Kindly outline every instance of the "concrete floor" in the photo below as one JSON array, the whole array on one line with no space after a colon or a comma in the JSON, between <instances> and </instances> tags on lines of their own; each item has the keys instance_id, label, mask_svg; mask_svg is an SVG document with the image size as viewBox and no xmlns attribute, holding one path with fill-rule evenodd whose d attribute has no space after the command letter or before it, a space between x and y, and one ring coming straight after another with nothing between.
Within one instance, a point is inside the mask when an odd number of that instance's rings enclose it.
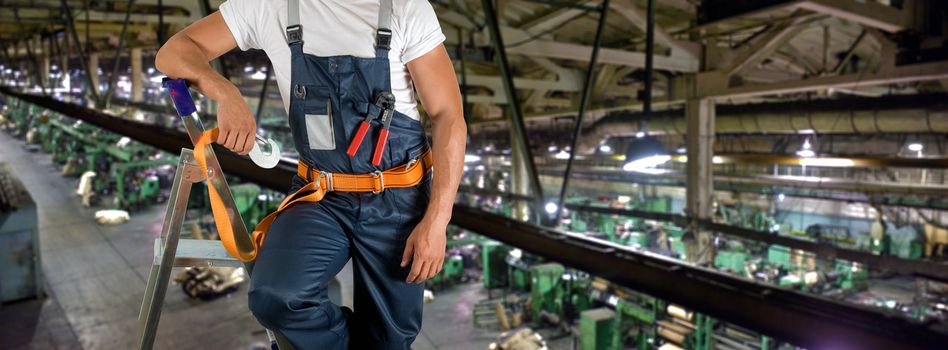
<instances>
[{"instance_id":1,"label":"concrete floor","mask_svg":"<svg viewBox=\"0 0 948 350\"><path fill-rule=\"evenodd\" d=\"M0 309L0 349L134 349L137 345L137 317L152 258L152 241L159 235L164 205L155 205L133 214L130 222L112 226L99 225L93 221L94 212L100 208L84 208L74 193L79 180L62 176L47 154L27 151L22 141L0 131L0 161L10 163L39 206L40 237L43 271L46 281L47 298L4 305ZM225 297L208 302L189 299L173 284L167 295L156 345L156 349L248 349L266 339L263 331L246 308L246 286ZM473 327L471 316L473 304L488 297L479 283L470 283L439 292L434 302L426 305L422 332L413 346L416 350L441 349L485 349L497 334L497 330ZM565 349L569 347L556 346L550 348Z\"/></svg>"}]
</instances>

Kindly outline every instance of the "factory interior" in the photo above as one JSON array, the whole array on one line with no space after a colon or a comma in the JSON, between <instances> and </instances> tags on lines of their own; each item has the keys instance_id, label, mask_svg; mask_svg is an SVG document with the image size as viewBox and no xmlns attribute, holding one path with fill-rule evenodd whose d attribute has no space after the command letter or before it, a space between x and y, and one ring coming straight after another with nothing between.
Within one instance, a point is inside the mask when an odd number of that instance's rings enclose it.
<instances>
[{"instance_id":1,"label":"factory interior","mask_svg":"<svg viewBox=\"0 0 948 350\"><path fill-rule=\"evenodd\" d=\"M438 18L458 80L468 134L463 174L449 225L443 269L425 284L422 326L410 349L513 350L622 350L947 349L948 338L948 1L934 0L428 0ZM157 50L178 31L220 9L222 0L0 0L0 349L285 349L278 333L267 331L248 309L249 271L223 248L210 192L227 187L239 241L284 200L299 162L270 59L261 50L231 50L210 64L238 88L256 120L259 135L277 144L279 162L269 170L219 145L213 145L214 164L197 165L193 130L216 125L218 103L191 90L197 112L181 117L155 64ZM354 308L352 263L328 282L332 302ZM429 137L431 123L420 109Z\"/></svg>"}]
</instances>

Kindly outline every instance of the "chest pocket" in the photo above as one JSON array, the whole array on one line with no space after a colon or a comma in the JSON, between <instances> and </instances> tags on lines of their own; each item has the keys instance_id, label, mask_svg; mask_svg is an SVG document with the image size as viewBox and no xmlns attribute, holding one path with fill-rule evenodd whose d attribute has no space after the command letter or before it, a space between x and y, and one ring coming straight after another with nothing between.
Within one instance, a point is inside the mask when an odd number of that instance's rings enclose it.
<instances>
[{"instance_id":1,"label":"chest pocket","mask_svg":"<svg viewBox=\"0 0 948 350\"><path fill-rule=\"evenodd\" d=\"M332 115L332 104L330 96L330 89L326 87L306 86L304 96L304 117L306 136L310 150L335 150L334 127Z\"/></svg>"}]
</instances>

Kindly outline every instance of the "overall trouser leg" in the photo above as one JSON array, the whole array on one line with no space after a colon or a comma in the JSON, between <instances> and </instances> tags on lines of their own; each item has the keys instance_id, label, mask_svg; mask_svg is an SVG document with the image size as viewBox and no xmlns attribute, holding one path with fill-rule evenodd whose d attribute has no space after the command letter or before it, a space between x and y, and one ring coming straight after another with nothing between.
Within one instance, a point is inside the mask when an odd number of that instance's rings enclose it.
<instances>
[{"instance_id":1,"label":"overall trouser leg","mask_svg":"<svg viewBox=\"0 0 948 350\"><path fill-rule=\"evenodd\" d=\"M407 238L419 221L427 205L430 182L425 182L416 187L389 190L379 195L366 194L353 229L352 244L352 254L354 273L354 299L355 313L350 325L351 349L405 350L410 348L421 328L424 284L410 284L405 281L412 266L399 267Z\"/></svg>"},{"instance_id":2,"label":"overall trouser leg","mask_svg":"<svg viewBox=\"0 0 948 350\"><path fill-rule=\"evenodd\" d=\"M349 239L333 215L320 203L303 205L295 205L287 209L274 221L260 250L255 264L248 296L250 309L261 324L284 335L297 350L316 349L345 349L348 340L346 321L339 307L328 299L328 283L343 267L349 258L350 245Z\"/></svg>"}]
</instances>

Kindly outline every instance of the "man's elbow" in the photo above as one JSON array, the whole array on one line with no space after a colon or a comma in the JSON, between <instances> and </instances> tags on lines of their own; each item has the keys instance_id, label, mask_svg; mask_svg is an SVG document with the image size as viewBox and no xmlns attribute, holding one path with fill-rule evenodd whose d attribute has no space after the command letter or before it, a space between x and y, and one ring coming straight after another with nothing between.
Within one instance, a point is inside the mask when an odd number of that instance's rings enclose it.
<instances>
[{"instance_id":1,"label":"man's elbow","mask_svg":"<svg viewBox=\"0 0 948 350\"><path fill-rule=\"evenodd\" d=\"M155 57L155 68L159 71L166 75L171 76L175 74L175 69L177 64L180 64L181 52L186 46L182 46L181 40L183 40L179 32L178 34L174 35L163 45L158 50Z\"/></svg>"},{"instance_id":2,"label":"man's elbow","mask_svg":"<svg viewBox=\"0 0 948 350\"><path fill-rule=\"evenodd\" d=\"M433 123L439 123L443 122L447 125L452 125L453 128L461 128L466 131L466 123L464 122L463 111L460 107L456 108L447 108L434 110L428 112Z\"/></svg>"},{"instance_id":3,"label":"man's elbow","mask_svg":"<svg viewBox=\"0 0 948 350\"><path fill-rule=\"evenodd\" d=\"M171 56L169 47L168 42L157 51L154 64L156 69L161 72L167 75L169 73L168 70L170 67L168 66L169 56Z\"/></svg>"}]
</instances>

